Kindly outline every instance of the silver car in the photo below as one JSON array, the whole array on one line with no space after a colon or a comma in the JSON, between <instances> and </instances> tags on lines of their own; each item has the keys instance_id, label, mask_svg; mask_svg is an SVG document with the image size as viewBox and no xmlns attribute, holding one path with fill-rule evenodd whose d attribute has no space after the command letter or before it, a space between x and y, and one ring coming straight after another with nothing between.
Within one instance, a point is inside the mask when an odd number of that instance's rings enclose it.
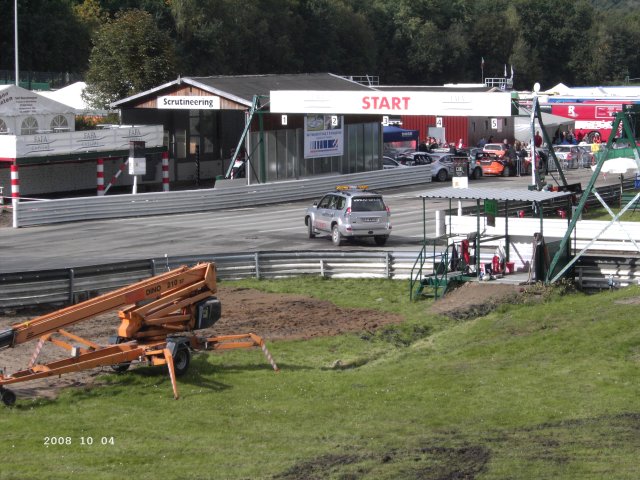
<instances>
[{"instance_id":1,"label":"silver car","mask_svg":"<svg viewBox=\"0 0 640 480\"><path fill-rule=\"evenodd\" d=\"M554 149L556 156L559 161L564 169L572 169L577 168L581 165L583 152L582 148L576 145L555 145Z\"/></svg>"},{"instance_id":2,"label":"silver car","mask_svg":"<svg viewBox=\"0 0 640 480\"><path fill-rule=\"evenodd\" d=\"M305 216L305 224L308 229L308 237L313 239L316 235L324 233L330 234L334 245L338 246L342 244L344 238L361 238L372 237L377 246L384 246L392 230L389 208L385 204L381 194L367 190L366 186L338 186L334 192L328 193L307 209Z\"/></svg>"}]
</instances>

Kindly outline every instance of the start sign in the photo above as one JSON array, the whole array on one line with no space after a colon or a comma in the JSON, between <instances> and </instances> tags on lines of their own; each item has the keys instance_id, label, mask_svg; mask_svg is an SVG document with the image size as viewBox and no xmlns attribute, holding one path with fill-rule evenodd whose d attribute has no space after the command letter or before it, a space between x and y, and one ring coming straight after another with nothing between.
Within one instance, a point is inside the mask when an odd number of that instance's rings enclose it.
<instances>
[{"instance_id":1,"label":"start sign","mask_svg":"<svg viewBox=\"0 0 640 480\"><path fill-rule=\"evenodd\" d=\"M270 92L270 113L293 114L321 114L326 115L342 114L413 115L507 117L511 116L511 94L507 92L465 92L383 91L372 91L363 87L363 90L345 91L295 90L278 90Z\"/></svg>"}]
</instances>

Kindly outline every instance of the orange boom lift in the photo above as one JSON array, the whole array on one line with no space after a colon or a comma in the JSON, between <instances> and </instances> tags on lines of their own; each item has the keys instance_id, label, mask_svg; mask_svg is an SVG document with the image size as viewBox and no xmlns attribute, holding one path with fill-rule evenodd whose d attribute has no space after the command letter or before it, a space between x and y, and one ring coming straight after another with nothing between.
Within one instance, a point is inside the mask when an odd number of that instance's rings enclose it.
<instances>
[{"instance_id":1,"label":"orange boom lift","mask_svg":"<svg viewBox=\"0 0 640 480\"><path fill-rule=\"evenodd\" d=\"M221 317L221 303L215 295L217 289L215 263L204 263L191 267L182 267L94 298L12 326L0 332L0 350L38 339L38 344L27 368L12 374L0 373L0 396L5 405L14 405L16 397L5 385L110 365L115 371L126 371L133 362L151 365L167 365L175 399L179 398L175 377L185 373L189 367L192 351L221 350L241 348L261 347L274 370L279 371L261 337L253 333L208 337L197 336L195 331L211 327ZM119 308L118 315L121 321L116 335L111 337L109 346L99 345L65 330L69 326ZM37 364L37 358L42 348L48 341L68 351L70 357L44 364Z\"/></svg>"}]
</instances>

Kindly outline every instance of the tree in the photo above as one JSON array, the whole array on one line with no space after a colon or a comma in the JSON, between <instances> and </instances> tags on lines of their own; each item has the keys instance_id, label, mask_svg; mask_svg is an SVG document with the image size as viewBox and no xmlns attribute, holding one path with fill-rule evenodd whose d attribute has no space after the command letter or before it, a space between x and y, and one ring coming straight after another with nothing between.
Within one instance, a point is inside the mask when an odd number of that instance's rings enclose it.
<instances>
[{"instance_id":1,"label":"tree","mask_svg":"<svg viewBox=\"0 0 640 480\"><path fill-rule=\"evenodd\" d=\"M159 30L151 14L141 10L129 10L117 14L114 20L108 22L95 34L93 47L90 58L90 63L86 78L87 86L84 95L87 102L97 108L107 108L112 102L152 88L176 76L174 44L167 34Z\"/></svg>"},{"instance_id":2,"label":"tree","mask_svg":"<svg viewBox=\"0 0 640 480\"><path fill-rule=\"evenodd\" d=\"M21 71L60 72L80 73L86 68L90 43L90 33L74 16L70 0L32 0L18 2L18 35L19 67ZM0 68L13 70L14 60L14 0L0 0L0 49L3 53L0 57Z\"/></svg>"}]
</instances>

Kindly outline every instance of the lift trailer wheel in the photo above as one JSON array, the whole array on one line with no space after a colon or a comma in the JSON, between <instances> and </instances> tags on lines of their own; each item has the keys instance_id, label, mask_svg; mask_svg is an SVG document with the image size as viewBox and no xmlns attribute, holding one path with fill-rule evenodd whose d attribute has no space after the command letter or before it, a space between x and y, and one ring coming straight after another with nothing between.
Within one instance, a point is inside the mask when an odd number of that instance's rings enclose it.
<instances>
[{"instance_id":1,"label":"lift trailer wheel","mask_svg":"<svg viewBox=\"0 0 640 480\"><path fill-rule=\"evenodd\" d=\"M15 405L16 397L15 393L7 389L0 387L0 399L1 397L3 403L7 406L11 406Z\"/></svg>"},{"instance_id":2,"label":"lift trailer wheel","mask_svg":"<svg viewBox=\"0 0 640 480\"><path fill-rule=\"evenodd\" d=\"M178 347L176 352L173 358L174 366L176 376L180 376L184 375L187 371L190 364L191 354L189 349L190 348L183 344Z\"/></svg>"}]
</instances>

